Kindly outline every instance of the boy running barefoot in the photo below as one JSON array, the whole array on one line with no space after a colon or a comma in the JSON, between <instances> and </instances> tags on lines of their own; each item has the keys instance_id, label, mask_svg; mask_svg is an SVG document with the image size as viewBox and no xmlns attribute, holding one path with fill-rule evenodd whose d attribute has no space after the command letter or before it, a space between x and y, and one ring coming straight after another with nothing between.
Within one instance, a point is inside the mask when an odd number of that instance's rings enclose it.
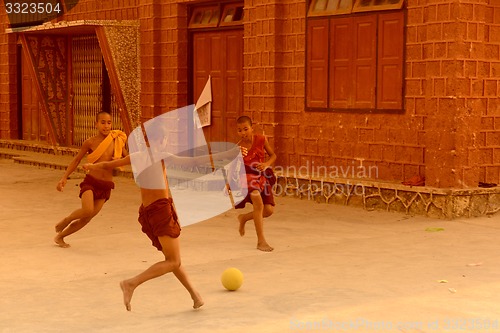
<instances>
[{"instance_id":1,"label":"boy running barefoot","mask_svg":"<svg viewBox=\"0 0 500 333\"><path fill-rule=\"evenodd\" d=\"M54 239L55 244L61 247L66 248L70 246L64 239L68 236L76 232L81 229L90 222L93 217L97 215L105 203L110 197L111 189L114 188L112 169L96 169L88 172L80 187L81 208L75 210L56 224L55 229L57 234ZM128 154L125 148L126 136L123 132L116 130L111 130L112 124L111 116L108 112L102 111L96 115L96 126L98 134L84 141L81 148L76 156L68 166L65 173L57 185L57 190L62 192L67 182L68 177L74 172L85 155L89 154L87 158L90 163L108 161L125 156Z\"/></svg>"},{"instance_id":2,"label":"boy running barefoot","mask_svg":"<svg viewBox=\"0 0 500 333\"><path fill-rule=\"evenodd\" d=\"M180 247L179 237L181 229L173 203L169 193L164 162L160 160L144 168L138 175L134 175L136 182L140 186L142 203L139 209L139 216L138 220L141 225L141 230L150 238L153 246L163 253L164 260L156 263L138 275L120 282L120 286L123 293L123 300L127 311L131 311L131 300L134 292L137 287L147 281L172 272L189 293L193 302L193 308L197 309L204 305L201 296L191 283L186 272L181 264ZM85 164L84 168L88 170L111 170L116 167L131 164L131 158L139 163L143 161L148 161L148 152L137 152L118 160L93 164ZM158 141L162 138L150 138L150 140Z\"/></svg>"},{"instance_id":3,"label":"boy running barefoot","mask_svg":"<svg viewBox=\"0 0 500 333\"><path fill-rule=\"evenodd\" d=\"M251 119L246 116L242 116L237 119L237 132L241 139L238 144L241 148L246 173L248 193L244 200L235 206L236 209L244 208L247 202L253 204L253 211L245 214L238 215L239 225L239 232L241 236L245 236L245 223L253 219L258 239L257 244L257 249L268 252L273 251L273 247L268 244L264 236L263 219L273 214L275 204L272 189L273 182L271 181L274 176L270 167L276 160L276 155L270 145L265 136L254 133ZM267 152L268 158L265 158Z\"/></svg>"}]
</instances>

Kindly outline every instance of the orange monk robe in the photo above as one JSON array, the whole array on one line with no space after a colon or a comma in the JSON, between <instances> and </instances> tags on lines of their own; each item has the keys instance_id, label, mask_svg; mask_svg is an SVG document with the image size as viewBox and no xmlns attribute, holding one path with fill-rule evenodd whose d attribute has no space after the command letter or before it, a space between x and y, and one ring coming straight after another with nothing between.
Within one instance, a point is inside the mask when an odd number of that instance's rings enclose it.
<instances>
[{"instance_id":1,"label":"orange monk robe","mask_svg":"<svg viewBox=\"0 0 500 333\"><path fill-rule=\"evenodd\" d=\"M109 146L110 144L114 143L114 148L113 159L118 159L122 157L122 151L126 141L127 137L125 133L119 130L112 130L108 136L100 143L96 150L87 156L88 163L94 163L99 159Z\"/></svg>"}]
</instances>

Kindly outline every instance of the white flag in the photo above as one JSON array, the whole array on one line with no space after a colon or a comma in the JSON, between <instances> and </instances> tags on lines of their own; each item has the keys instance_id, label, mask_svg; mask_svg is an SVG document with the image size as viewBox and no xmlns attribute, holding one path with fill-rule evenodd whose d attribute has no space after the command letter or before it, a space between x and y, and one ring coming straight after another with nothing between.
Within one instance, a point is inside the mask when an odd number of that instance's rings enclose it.
<instances>
[{"instance_id":1,"label":"white flag","mask_svg":"<svg viewBox=\"0 0 500 333\"><path fill-rule=\"evenodd\" d=\"M211 80L211 76L209 75L207 82L198 100L195 105L195 109L198 114L199 123L197 124L198 128L199 128L211 125L211 105L212 99Z\"/></svg>"}]
</instances>

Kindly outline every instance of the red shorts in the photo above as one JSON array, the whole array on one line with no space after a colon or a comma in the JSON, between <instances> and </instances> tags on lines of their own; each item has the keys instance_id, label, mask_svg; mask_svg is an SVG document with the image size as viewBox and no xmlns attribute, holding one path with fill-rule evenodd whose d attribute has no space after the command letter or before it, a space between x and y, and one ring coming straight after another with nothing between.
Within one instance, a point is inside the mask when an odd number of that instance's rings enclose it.
<instances>
[{"instance_id":1,"label":"red shorts","mask_svg":"<svg viewBox=\"0 0 500 333\"><path fill-rule=\"evenodd\" d=\"M264 205L268 205L275 206L274 196L273 195L272 190L270 186L266 186L263 191L259 191ZM241 209L245 207L246 203L248 203L252 204L251 195L250 189L249 192L245 198L234 207L237 209Z\"/></svg>"},{"instance_id":2,"label":"red shorts","mask_svg":"<svg viewBox=\"0 0 500 333\"><path fill-rule=\"evenodd\" d=\"M179 224L177 215L173 206L173 202L171 198L164 198L156 201L145 207L142 204L139 209L139 216L138 220L142 227L142 231L151 239L153 245L161 252L162 248L158 238L160 236L168 236L172 238L176 238L179 237L181 229Z\"/></svg>"},{"instance_id":3,"label":"red shorts","mask_svg":"<svg viewBox=\"0 0 500 333\"><path fill-rule=\"evenodd\" d=\"M275 206L274 196L273 195L271 182L269 180L264 174L259 173L259 174L248 173L246 178L247 182L247 186L248 192L245 198L239 203L234 207L237 209L241 209L245 207L246 203L252 203L251 196L251 192L255 190L259 191L264 205L270 205Z\"/></svg>"},{"instance_id":4,"label":"red shorts","mask_svg":"<svg viewBox=\"0 0 500 333\"><path fill-rule=\"evenodd\" d=\"M112 181L107 181L101 180L87 174L86 176L80 185L80 192L79 197L81 198L83 193L89 190L93 191L94 200L104 199L105 201L109 200L111 192L115 185Z\"/></svg>"}]
</instances>

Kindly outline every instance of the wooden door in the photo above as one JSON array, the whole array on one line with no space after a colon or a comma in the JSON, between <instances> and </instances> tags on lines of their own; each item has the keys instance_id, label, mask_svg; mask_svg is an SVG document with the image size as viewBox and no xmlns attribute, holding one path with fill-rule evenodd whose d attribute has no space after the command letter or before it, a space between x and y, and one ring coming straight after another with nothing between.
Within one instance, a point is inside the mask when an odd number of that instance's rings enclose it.
<instances>
[{"instance_id":1,"label":"wooden door","mask_svg":"<svg viewBox=\"0 0 500 333\"><path fill-rule=\"evenodd\" d=\"M193 100L196 104L210 74L212 87L211 125L204 127L205 136L207 141L222 141L237 142L236 123L237 117L241 115L243 111L242 83L243 79L243 30L233 30L202 32L194 32L193 37Z\"/></svg>"},{"instance_id":2,"label":"wooden door","mask_svg":"<svg viewBox=\"0 0 500 333\"><path fill-rule=\"evenodd\" d=\"M21 111L22 117L20 120L22 124L22 140L39 141L46 142L48 138L47 135L47 128L45 118L43 117L42 110L39 103L35 80L32 76L28 66L30 65L25 51L21 51L22 55L21 56L22 60L21 67L21 98L22 96Z\"/></svg>"}]
</instances>

